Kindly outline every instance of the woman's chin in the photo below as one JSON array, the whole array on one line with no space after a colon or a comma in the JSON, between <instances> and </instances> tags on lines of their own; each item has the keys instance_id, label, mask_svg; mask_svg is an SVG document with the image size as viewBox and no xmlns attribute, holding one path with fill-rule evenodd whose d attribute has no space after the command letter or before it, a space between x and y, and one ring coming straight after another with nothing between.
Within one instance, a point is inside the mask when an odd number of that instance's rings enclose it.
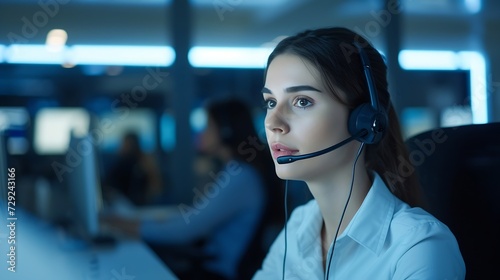
<instances>
[{"instance_id":1,"label":"woman's chin","mask_svg":"<svg viewBox=\"0 0 500 280\"><path fill-rule=\"evenodd\" d=\"M293 169L295 168L290 168L282 166L277 166L276 169L276 174L280 179L285 180L302 180L301 172L296 170Z\"/></svg>"}]
</instances>

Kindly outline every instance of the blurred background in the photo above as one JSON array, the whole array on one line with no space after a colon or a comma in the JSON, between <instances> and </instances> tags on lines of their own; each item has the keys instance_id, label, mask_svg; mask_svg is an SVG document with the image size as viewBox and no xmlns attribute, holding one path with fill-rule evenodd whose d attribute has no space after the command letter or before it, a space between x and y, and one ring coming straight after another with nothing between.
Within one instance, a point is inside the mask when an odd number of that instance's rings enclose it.
<instances>
[{"instance_id":1,"label":"blurred background","mask_svg":"<svg viewBox=\"0 0 500 280\"><path fill-rule=\"evenodd\" d=\"M97 141L104 170L109 163L107 159L117 152L121 139L126 132L137 132L142 150L154 154L159 164L169 199L173 201L190 200L190 189L181 186L193 184L193 164L197 132L203 128L204 118L199 108L207 98L239 97L254 107L256 125L262 134L261 86L266 58L273 46L283 37L305 29L326 26L344 26L364 34L386 57L390 72L391 91L407 137L431 128L461 124L500 121L500 59L497 29L500 24L500 2L491 0L406 0L398 1L364 0L345 1L307 0L201 0L183 1L161 0L55 0L40 1L20 0L1 0L0 5L0 127L7 132L7 147L11 163L17 165L24 180L42 179L57 182L64 169L58 172L53 162L65 164L70 130L80 134L91 133Z\"/></svg>"},{"instance_id":2,"label":"blurred background","mask_svg":"<svg viewBox=\"0 0 500 280\"><path fill-rule=\"evenodd\" d=\"M159 201L170 203L190 202L193 195L191 186L196 184L197 175L210 168L196 163L195 149L200 131L204 128L206 120L201 108L207 100L234 97L244 100L253 108L255 123L260 135L264 137L262 100L263 72L267 56L280 39L306 29L327 26L344 26L360 33L373 43L387 59L391 92L406 138L433 128L467 124L478 124L500 121L500 58L498 29L500 25L500 2L492 0L333 0L40 0L0 0L0 130L6 131L5 150L8 155L8 165L16 168L19 188L18 201L28 209L36 210L46 188L56 190L64 188L64 181L78 156L69 151L70 133L92 136L98 149L100 180L105 180L126 134L132 132L138 135L141 150L157 162L163 191Z\"/></svg>"}]
</instances>

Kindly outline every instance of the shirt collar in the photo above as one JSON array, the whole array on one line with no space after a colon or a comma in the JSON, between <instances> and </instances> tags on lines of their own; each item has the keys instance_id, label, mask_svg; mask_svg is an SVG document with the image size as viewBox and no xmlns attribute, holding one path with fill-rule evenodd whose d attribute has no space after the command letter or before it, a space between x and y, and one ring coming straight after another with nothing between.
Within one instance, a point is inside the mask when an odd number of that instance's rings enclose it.
<instances>
[{"instance_id":1,"label":"shirt collar","mask_svg":"<svg viewBox=\"0 0 500 280\"><path fill-rule=\"evenodd\" d=\"M370 250L375 254L378 255L382 249L386 239L395 208L396 200L395 196L390 191L380 176L374 172L374 181L369 191L362 204L348 226L345 231L346 235L366 248Z\"/></svg>"},{"instance_id":2,"label":"shirt collar","mask_svg":"<svg viewBox=\"0 0 500 280\"><path fill-rule=\"evenodd\" d=\"M321 245L321 234L320 236L321 228L323 223L323 219L317 202L314 199L305 206L308 208L307 211L302 211L301 214L303 215L299 220L301 222L297 230L297 237L299 252L303 254L303 256L308 256L317 255L320 259L322 258ZM316 250L318 252L313 252Z\"/></svg>"},{"instance_id":3,"label":"shirt collar","mask_svg":"<svg viewBox=\"0 0 500 280\"><path fill-rule=\"evenodd\" d=\"M369 191L362 204L342 235L339 238L346 235L356 242L378 255L383 247L386 239L393 214L395 208L396 200L394 196L389 190L380 176L374 171L374 181ZM302 211L303 216L299 219L302 221L297 231L297 240L301 240L298 245L300 250L304 255L321 254L321 252L312 252L321 242L319 233L323 222L322 216L317 202L313 200L308 211Z\"/></svg>"}]
</instances>

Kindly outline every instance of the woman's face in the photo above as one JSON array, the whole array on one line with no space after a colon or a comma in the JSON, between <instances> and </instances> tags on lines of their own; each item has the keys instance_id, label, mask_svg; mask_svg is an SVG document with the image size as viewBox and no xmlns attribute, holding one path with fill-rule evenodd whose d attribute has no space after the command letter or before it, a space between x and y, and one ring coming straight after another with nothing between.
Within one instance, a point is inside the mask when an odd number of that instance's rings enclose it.
<instances>
[{"instance_id":1,"label":"woman's face","mask_svg":"<svg viewBox=\"0 0 500 280\"><path fill-rule=\"evenodd\" d=\"M319 72L312 64L296 55L290 54L284 54L276 56L268 67L265 86L262 90L267 109L265 121L266 135L276 167L277 174L280 178L307 181L343 168L346 162L351 162L354 151L352 145L348 145L329 153L316 157L287 164L277 164L276 157L287 155L298 155L318 151L338 143L350 136L347 129L348 117L348 109L334 98L332 93L327 89L321 79Z\"/></svg>"}]
</instances>

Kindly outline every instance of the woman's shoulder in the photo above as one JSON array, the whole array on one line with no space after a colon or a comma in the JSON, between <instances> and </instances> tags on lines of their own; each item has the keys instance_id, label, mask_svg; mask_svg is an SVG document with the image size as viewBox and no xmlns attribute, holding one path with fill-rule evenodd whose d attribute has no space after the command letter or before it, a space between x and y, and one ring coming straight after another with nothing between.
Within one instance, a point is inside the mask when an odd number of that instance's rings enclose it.
<instances>
[{"instance_id":1,"label":"woman's shoulder","mask_svg":"<svg viewBox=\"0 0 500 280\"><path fill-rule=\"evenodd\" d=\"M382 201L388 202L391 201L393 206L388 208L389 212L393 215L390 224L390 229L393 235L393 237L398 238L398 236L402 238L416 238L420 235L424 236L444 234L454 238L449 228L432 214L420 207L412 207L395 196L389 193L385 184L377 174L376 180L378 188L376 188L378 197L386 197L384 198L392 197L392 199L386 199ZM383 200L377 200L378 204Z\"/></svg>"},{"instance_id":2,"label":"woman's shoulder","mask_svg":"<svg viewBox=\"0 0 500 280\"><path fill-rule=\"evenodd\" d=\"M432 236L447 236L450 238L454 239L454 236L450 229L442 222L434 216L425 210L419 207L411 207L407 205L404 205L396 209L391 224L391 233L398 235L402 238L418 238L418 236L423 239Z\"/></svg>"},{"instance_id":3,"label":"woman's shoulder","mask_svg":"<svg viewBox=\"0 0 500 280\"><path fill-rule=\"evenodd\" d=\"M394 279L405 279L409 278L422 279L429 279L430 276L434 279L463 279L465 272L465 265L459 247L457 240L451 230L441 221L423 209L418 207L411 208L408 206L397 210L395 214L389 230L389 236L386 240L390 240L393 245L386 251L397 259L397 270Z\"/></svg>"}]
</instances>

